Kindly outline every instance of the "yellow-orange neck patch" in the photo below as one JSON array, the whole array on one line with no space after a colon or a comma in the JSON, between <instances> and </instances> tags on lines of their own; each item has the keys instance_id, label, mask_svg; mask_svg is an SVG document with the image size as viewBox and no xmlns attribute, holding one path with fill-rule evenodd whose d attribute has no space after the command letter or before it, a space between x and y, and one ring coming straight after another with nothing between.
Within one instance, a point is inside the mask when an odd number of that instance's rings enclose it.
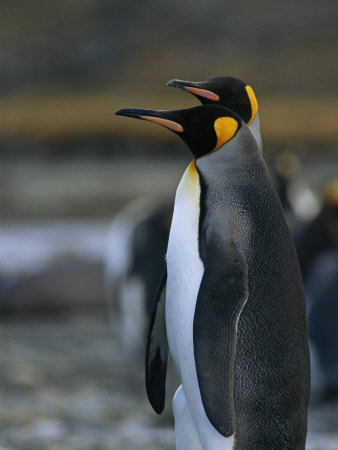
<instances>
[{"instance_id":1,"label":"yellow-orange neck patch","mask_svg":"<svg viewBox=\"0 0 338 450\"><path fill-rule=\"evenodd\" d=\"M236 132L238 128L238 122L234 118L230 117L220 117L215 120L214 124L214 128L216 133L217 138L217 142L215 147L212 152L218 149L233 137Z\"/></svg>"},{"instance_id":2,"label":"yellow-orange neck patch","mask_svg":"<svg viewBox=\"0 0 338 450\"><path fill-rule=\"evenodd\" d=\"M198 172L196 166L196 162L195 158L194 158L189 165L186 170L186 173L189 178L194 178L198 177Z\"/></svg>"},{"instance_id":3,"label":"yellow-orange neck patch","mask_svg":"<svg viewBox=\"0 0 338 450\"><path fill-rule=\"evenodd\" d=\"M250 101L252 114L250 119L247 125L250 125L251 123L254 119L257 113L258 109L258 104L253 90L248 84L245 88Z\"/></svg>"}]
</instances>

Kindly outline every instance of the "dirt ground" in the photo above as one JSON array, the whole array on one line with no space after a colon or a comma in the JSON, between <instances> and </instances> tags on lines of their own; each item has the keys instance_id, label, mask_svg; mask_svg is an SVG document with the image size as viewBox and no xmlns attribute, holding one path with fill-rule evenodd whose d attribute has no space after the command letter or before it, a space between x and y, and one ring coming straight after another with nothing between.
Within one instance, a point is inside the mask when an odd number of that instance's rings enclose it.
<instances>
[{"instance_id":1,"label":"dirt ground","mask_svg":"<svg viewBox=\"0 0 338 450\"><path fill-rule=\"evenodd\" d=\"M174 449L174 435L169 398L164 416L157 416L151 409L145 397L142 358L136 359L125 354L112 333L104 307L62 312L34 313L2 318L0 324L0 382L1 390L0 413L0 449L25 450L165 450ZM311 406L309 418L308 450L338 450L338 405ZM175 382L171 379L168 396L172 396Z\"/></svg>"}]
</instances>

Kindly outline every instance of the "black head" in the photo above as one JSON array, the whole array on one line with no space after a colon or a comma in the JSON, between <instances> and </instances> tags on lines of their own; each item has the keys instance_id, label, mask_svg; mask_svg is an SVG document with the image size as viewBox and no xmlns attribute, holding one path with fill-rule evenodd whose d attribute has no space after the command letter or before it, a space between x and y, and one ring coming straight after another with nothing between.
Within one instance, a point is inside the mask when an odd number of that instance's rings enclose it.
<instances>
[{"instance_id":1,"label":"black head","mask_svg":"<svg viewBox=\"0 0 338 450\"><path fill-rule=\"evenodd\" d=\"M215 105L204 105L188 109L169 111L126 108L115 112L119 115L151 121L163 126L175 132L187 145L196 158L200 157L217 149L234 137L241 125L241 121L240 117L230 110L221 106Z\"/></svg>"},{"instance_id":2,"label":"black head","mask_svg":"<svg viewBox=\"0 0 338 450\"><path fill-rule=\"evenodd\" d=\"M242 81L233 77L212 77L203 82L197 82L178 80L177 79L171 80L167 83L168 86L177 87L193 94L200 100L202 104L215 104L223 106L232 110L236 113L249 125L257 114L258 107L256 98L252 88Z\"/></svg>"}]
</instances>

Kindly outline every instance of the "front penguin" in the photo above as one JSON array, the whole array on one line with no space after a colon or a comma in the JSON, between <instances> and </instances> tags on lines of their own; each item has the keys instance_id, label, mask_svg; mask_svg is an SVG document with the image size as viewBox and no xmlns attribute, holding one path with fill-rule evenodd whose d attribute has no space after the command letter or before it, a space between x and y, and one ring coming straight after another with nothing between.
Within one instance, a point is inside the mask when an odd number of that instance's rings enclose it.
<instances>
[{"instance_id":1,"label":"front penguin","mask_svg":"<svg viewBox=\"0 0 338 450\"><path fill-rule=\"evenodd\" d=\"M157 294L150 326L147 354L146 378L148 396L155 410L160 413L164 406L165 375L168 352L165 336L166 329L170 352L182 383L175 395L173 405L175 420L176 448L182 450L225 450L230 444L228 437L234 434L234 448L244 450L305 449L309 389L309 361L305 317L305 301L297 258L278 197L273 188L255 139L243 121L233 112L219 105L205 105L184 110L164 111L133 109L120 110L117 114L151 121L169 128L182 138L195 156L182 178L177 190L167 253L167 271L163 275L159 289L166 283L166 304ZM165 326L161 313L165 309Z\"/></svg>"}]
</instances>

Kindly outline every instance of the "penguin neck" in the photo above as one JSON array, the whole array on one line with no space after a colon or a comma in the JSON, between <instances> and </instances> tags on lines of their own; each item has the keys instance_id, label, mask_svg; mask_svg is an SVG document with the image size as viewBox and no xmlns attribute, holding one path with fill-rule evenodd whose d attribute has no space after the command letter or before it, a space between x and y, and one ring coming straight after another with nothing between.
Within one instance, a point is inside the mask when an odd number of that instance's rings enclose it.
<instances>
[{"instance_id":1,"label":"penguin neck","mask_svg":"<svg viewBox=\"0 0 338 450\"><path fill-rule=\"evenodd\" d=\"M194 196L199 188L199 176L196 165L195 157L186 169L178 186L176 193L176 199L180 198L181 199L189 199Z\"/></svg>"},{"instance_id":2,"label":"penguin neck","mask_svg":"<svg viewBox=\"0 0 338 450\"><path fill-rule=\"evenodd\" d=\"M225 177L231 177L233 172L237 173L240 171L245 170L248 165L255 165L259 159L261 161L260 152L257 142L253 135L247 127L243 125L237 134L229 141L216 151L196 159L196 166L199 173L208 174L211 181L216 176L214 183L219 179L223 179Z\"/></svg>"},{"instance_id":3,"label":"penguin neck","mask_svg":"<svg viewBox=\"0 0 338 450\"><path fill-rule=\"evenodd\" d=\"M253 135L257 143L260 153L264 152L263 151L263 146L260 131L260 123L259 116L258 111L254 119L248 127L251 132Z\"/></svg>"}]
</instances>

